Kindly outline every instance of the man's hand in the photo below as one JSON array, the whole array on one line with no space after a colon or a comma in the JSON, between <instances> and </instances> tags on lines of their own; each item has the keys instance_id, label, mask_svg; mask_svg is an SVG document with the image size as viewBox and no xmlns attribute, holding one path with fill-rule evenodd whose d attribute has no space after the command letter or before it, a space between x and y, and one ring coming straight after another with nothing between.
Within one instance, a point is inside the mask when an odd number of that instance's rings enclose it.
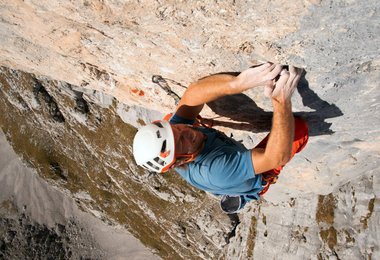
<instances>
[{"instance_id":1,"label":"man's hand","mask_svg":"<svg viewBox=\"0 0 380 260\"><path fill-rule=\"evenodd\" d=\"M264 90L264 94L268 97L270 97L275 101L280 103L284 103L290 101L291 97L298 85L300 79L304 69L297 68L293 66L289 66L289 72L286 70L281 70L280 77L277 82L273 86L267 85Z\"/></svg>"},{"instance_id":2,"label":"man's hand","mask_svg":"<svg viewBox=\"0 0 380 260\"><path fill-rule=\"evenodd\" d=\"M272 87L274 83L274 80L282 70L282 66L278 64L266 63L259 66L252 68L250 68L244 71L237 76L235 81L235 85L238 90L238 92L242 92L253 87L264 86Z\"/></svg>"}]
</instances>

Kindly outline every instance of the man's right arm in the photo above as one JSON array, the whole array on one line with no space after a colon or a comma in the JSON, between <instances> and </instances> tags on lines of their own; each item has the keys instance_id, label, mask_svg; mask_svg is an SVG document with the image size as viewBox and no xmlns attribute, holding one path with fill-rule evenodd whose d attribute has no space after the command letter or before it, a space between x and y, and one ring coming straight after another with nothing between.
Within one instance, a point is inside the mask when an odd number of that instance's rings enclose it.
<instances>
[{"instance_id":1,"label":"man's right arm","mask_svg":"<svg viewBox=\"0 0 380 260\"><path fill-rule=\"evenodd\" d=\"M267 144L265 149L261 148L256 148L252 150L252 160L255 174L260 174L285 164L290 160L292 144L294 137L294 118L292 112L291 97L298 84L302 71L290 65L289 72L283 70L279 79L275 86L275 88L272 93L268 93L271 95L274 110L273 115L272 127Z\"/></svg>"},{"instance_id":2,"label":"man's right arm","mask_svg":"<svg viewBox=\"0 0 380 260\"><path fill-rule=\"evenodd\" d=\"M202 109L205 104L224 96L241 93L251 88L262 86L266 86L271 87L273 84L273 79L280 73L282 66L278 64L267 63L256 67L245 70L236 77L228 74L219 74L210 76L197 81L190 85L179 102L176 112L177 115L187 119L195 119Z\"/></svg>"}]
</instances>

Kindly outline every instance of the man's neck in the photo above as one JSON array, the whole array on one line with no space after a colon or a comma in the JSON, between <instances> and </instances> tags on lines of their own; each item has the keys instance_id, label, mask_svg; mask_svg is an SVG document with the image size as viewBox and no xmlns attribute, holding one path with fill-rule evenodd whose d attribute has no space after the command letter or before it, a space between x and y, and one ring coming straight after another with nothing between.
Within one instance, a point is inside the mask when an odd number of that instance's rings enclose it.
<instances>
[{"instance_id":1,"label":"man's neck","mask_svg":"<svg viewBox=\"0 0 380 260\"><path fill-rule=\"evenodd\" d=\"M204 136L203 140L200 145L194 153L188 156L190 157L186 158L180 158L179 157L178 162L175 167L183 165L194 161L199 154L201 153L205 146L207 139L208 138L206 134L202 133Z\"/></svg>"}]
</instances>

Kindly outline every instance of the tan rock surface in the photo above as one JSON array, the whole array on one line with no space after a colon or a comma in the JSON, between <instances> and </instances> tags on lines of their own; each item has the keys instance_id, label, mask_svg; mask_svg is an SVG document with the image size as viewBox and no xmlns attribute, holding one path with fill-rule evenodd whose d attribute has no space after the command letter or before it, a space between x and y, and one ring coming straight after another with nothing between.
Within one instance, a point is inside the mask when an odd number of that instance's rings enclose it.
<instances>
[{"instance_id":1,"label":"tan rock surface","mask_svg":"<svg viewBox=\"0 0 380 260\"><path fill-rule=\"evenodd\" d=\"M91 98L101 100L117 112L108 112L136 127L175 109L174 99L151 81L152 75L162 75L174 91L181 95L188 84L196 79L213 73L240 71L252 65L266 60L297 65L304 68L307 73L293 100L294 110L309 122L311 137L308 147L286 167L277 184L273 186L260 205L252 204L242 215L242 222L229 246L221 246L216 230L225 230L227 225L222 216L213 216L215 200L196 197L194 204L205 206L205 210L172 227L162 242L166 251L170 235L186 230L177 247L183 249L182 256L186 255L186 244L190 243L199 257L210 258L223 255L230 258L263 257L324 258L379 258L379 209L380 109L379 72L380 12L376 1L323 1L319 0L307 1L243 1L91 1L10 1L0 0L0 65L34 74L47 85L58 101L60 89L67 83L90 90L100 90ZM267 133L271 106L259 89L211 103L204 112L205 116L214 117L217 127L252 147ZM183 200L185 195L176 191L178 187L174 185L174 191L159 196L173 207L173 200ZM69 106L62 105L65 116L70 115L72 126L79 119ZM147 218L161 214L143 203L136 207L146 209ZM23 105L7 91L4 98L22 110ZM166 184L168 180L159 179L154 186L149 186L154 194L157 185ZM81 122L92 130L91 118ZM155 241L144 241L156 249ZM330 218L321 218L319 212L325 213ZM189 212L200 210L189 206ZM112 98L107 98L99 92L109 94ZM22 100L30 100L21 93ZM120 101L113 104L112 97ZM55 80L63 82L46 83Z\"/></svg>"},{"instance_id":2,"label":"tan rock surface","mask_svg":"<svg viewBox=\"0 0 380 260\"><path fill-rule=\"evenodd\" d=\"M228 1L217 3L177 1L132 1L125 3L118 1L79 1L74 4L63 1L2 1L0 14L2 18L1 27L1 65L25 71L44 75L76 85L101 90L131 104L142 104L149 102L154 109L161 110L162 98L167 110L173 109L173 105L165 99L165 93L153 86L150 80L152 74L161 74L186 85L201 76L222 71L239 71L260 60L278 61L279 50L272 43L295 31L299 25L298 17L307 13L308 2L302 1L290 2L284 1L276 1L270 4L260 1ZM146 95L139 96L130 91L135 88L143 89ZM288 10L288 19L282 19L284 9Z\"/></svg>"}]
</instances>

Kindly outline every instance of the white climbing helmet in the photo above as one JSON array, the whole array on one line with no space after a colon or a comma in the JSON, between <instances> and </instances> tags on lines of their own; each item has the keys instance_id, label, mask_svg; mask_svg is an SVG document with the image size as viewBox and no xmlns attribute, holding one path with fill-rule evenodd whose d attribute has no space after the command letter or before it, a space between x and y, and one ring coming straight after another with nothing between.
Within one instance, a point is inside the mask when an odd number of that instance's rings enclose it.
<instances>
[{"instance_id":1,"label":"white climbing helmet","mask_svg":"<svg viewBox=\"0 0 380 260\"><path fill-rule=\"evenodd\" d=\"M159 172L166 172L170 167L176 160L175 154L175 150L174 137L172 129L168 121L156 121L152 123L141 128L137 133L134 138L133 145L133 154L137 165L141 166L150 171Z\"/></svg>"}]
</instances>

